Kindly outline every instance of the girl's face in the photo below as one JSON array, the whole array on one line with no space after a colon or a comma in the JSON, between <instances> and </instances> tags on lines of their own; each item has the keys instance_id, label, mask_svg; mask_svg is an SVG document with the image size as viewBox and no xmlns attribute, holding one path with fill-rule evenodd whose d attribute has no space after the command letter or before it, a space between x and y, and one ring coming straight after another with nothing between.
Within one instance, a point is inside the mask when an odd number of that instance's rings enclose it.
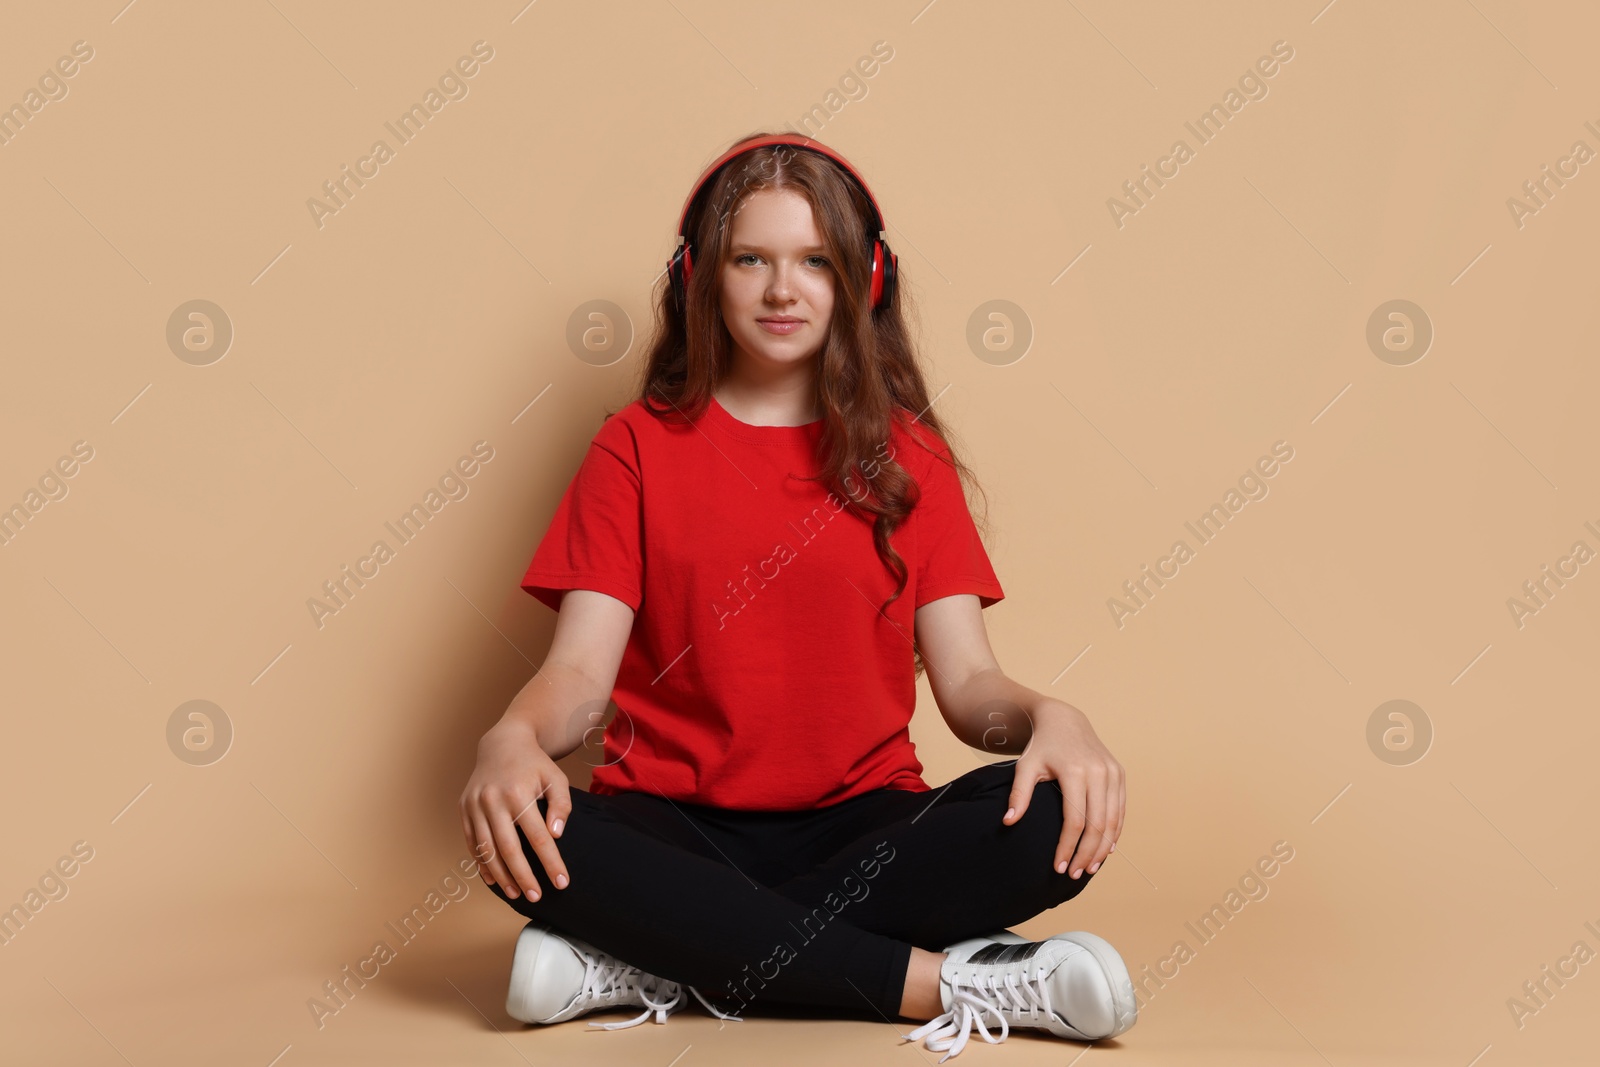
<instances>
[{"instance_id":1,"label":"girl's face","mask_svg":"<svg viewBox=\"0 0 1600 1067\"><path fill-rule=\"evenodd\" d=\"M721 273L721 311L740 363L761 365L760 370L777 371L811 361L826 342L834 302L835 272L826 253L808 201L796 191L767 189L750 193L732 219L731 244Z\"/></svg>"}]
</instances>

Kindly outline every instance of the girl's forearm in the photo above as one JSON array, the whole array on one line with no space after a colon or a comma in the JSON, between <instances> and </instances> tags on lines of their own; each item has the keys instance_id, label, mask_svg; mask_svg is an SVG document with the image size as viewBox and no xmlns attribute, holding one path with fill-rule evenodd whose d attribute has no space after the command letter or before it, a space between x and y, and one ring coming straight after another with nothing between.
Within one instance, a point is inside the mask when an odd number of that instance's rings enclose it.
<instances>
[{"instance_id":1,"label":"girl's forearm","mask_svg":"<svg viewBox=\"0 0 1600 1067\"><path fill-rule=\"evenodd\" d=\"M1054 716L1083 716L1081 711L1057 699L1046 696L1011 679L998 667L975 672L941 708L948 724L957 737L970 747L997 754L1016 755L1025 750L1039 718Z\"/></svg>"},{"instance_id":2,"label":"girl's forearm","mask_svg":"<svg viewBox=\"0 0 1600 1067\"><path fill-rule=\"evenodd\" d=\"M511 702L495 729L504 732L527 731L543 751L553 760L560 760L582 745L587 731L600 727L610 694L585 674L564 664L547 660Z\"/></svg>"}]
</instances>

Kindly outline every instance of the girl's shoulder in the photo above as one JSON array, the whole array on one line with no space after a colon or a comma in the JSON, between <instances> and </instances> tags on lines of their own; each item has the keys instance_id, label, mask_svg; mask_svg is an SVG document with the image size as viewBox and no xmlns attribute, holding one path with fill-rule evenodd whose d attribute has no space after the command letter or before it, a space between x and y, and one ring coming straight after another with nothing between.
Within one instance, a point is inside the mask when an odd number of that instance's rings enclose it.
<instances>
[{"instance_id":1,"label":"girl's shoulder","mask_svg":"<svg viewBox=\"0 0 1600 1067\"><path fill-rule=\"evenodd\" d=\"M592 438L592 445L610 451L636 472L644 468L647 457L678 453L678 447L685 438L698 432L698 425L668 408L664 412L642 397L628 403L618 410L604 415Z\"/></svg>"},{"instance_id":2,"label":"girl's shoulder","mask_svg":"<svg viewBox=\"0 0 1600 1067\"><path fill-rule=\"evenodd\" d=\"M661 419L651 412L643 399L635 399L617 411L604 415L593 437L594 443L616 450L620 447L636 450L661 432Z\"/></svg>"},{"instance_id":3,"label":"girl's shoulder","mask_svg":"<svg viewBox=\"0 0 1600 1067\"><path fill-rule=\"evenodd\" d=\"M890 443L896 453L905 450L908 454L903 457L895 455L896 460L916 477L927 471L930 464L942 458L948 463L952 452L947 442L935 431L908 409L896 408L891 424Z\"/></svg>"}]
</instances>

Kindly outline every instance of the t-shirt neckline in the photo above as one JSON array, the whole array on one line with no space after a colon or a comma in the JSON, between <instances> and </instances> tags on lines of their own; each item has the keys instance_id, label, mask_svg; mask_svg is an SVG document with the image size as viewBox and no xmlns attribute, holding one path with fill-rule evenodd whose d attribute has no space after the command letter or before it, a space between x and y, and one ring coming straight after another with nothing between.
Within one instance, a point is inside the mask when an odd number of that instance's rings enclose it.
<instances>
[{"instance_id":1,"label":"t-shirt neckline","mask_svg":"<svg viewBox=\"0 0 1600 1067\"><path fill-rule=\"evenodd\" d=\"M709 400L707 415L712 423L731 436L754 443L768 444L788 442L812 442L820 437L825 420L821 419L806 424L782 426L749 424L735 418L713 395Z\"/></svg>"}]
</instances>

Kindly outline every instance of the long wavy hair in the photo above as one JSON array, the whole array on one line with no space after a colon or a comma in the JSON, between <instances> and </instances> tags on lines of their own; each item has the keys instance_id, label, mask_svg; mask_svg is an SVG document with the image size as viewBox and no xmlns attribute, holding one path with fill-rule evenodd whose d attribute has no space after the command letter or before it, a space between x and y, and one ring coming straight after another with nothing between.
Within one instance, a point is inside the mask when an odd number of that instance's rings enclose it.
<instances>
[{"instance_id":1,"label":"long wavy hair","mask_svg":"<svg viewBox=\"0 0 1600 1067\"><path fill-rule=\"evenodd\" d=\"M824 423L818 450L819 475L804 480L820 481L856 514L872 523L876 553L897 581L894 592L880 607L881 612L902 595L908 580L907 566L890 542L890 536L907 518L921 495L915 479L895 459L884 460L880 451L895 419L908 430L918 421L947 447L957 478L977 486L976 478L957 455L946 427L934 411L917 352L905 323L912 304L903 267L888 307L870 308L871 244L868 235L872 210L866 196L836 164L820 154L772 144L741 155L721 171L686 220L686 235L694 248L694 265L683 312L676 305L665 273L654 297L654 325L635 396L658 418L698 420L734 363L733 341L721 315L721 276L731 239L731 220L747 197L760 189L792 190L808 200L836 279L829 334L817 357L817 397ZM923 674L926 665L914 643L914 677ZM759 131L737 140L735 145L771 135ZM986 501L985 515L974 523L987 531Z\"/></svg>"}]
</instances>

